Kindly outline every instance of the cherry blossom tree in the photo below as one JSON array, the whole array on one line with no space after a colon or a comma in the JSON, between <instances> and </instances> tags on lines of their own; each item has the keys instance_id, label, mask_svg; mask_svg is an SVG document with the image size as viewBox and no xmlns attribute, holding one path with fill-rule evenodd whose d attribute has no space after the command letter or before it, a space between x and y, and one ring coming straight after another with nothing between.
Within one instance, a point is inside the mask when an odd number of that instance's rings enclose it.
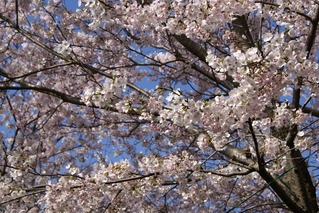
<instances>
[{"instance_id":1,"label":"cherry blossom tree","mask_svg":"<svg viewBox=\"0 0 319 213\"><path fill-rule=\"evenodd\" d=\"M253 212L318 212L317 195L318 176L319 84L317 28L319 20L319 0L174 0L79 0L77 11L67 8L62 0L0 0L0 7L0 127L0 210L10 212Z\"/></svg>"}]
</instances>

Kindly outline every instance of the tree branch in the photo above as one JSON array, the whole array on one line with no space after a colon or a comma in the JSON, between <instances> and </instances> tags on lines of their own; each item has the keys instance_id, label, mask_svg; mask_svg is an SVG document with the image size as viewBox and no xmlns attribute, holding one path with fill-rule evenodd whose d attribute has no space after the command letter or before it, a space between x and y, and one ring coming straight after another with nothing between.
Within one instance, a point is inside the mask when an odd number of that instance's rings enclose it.
<instances>
[{"instance_id":1,"label":"tree branch","mask_svg":"<svg viewBox=\"0 0 319 213\"><path fill-rule=\"evenodd\" d=\"M259 169L258 164L256 161L256 159L251 158L251 153L250 153L246 151L241 148L230 145L226 145L223 149L219 150L220 153L226 156L236 162L238 162L246 166L252 170L254 171L258 171Z\"/></svg>"},{"instance_id":2,"label":"tree branch","mask_svg":"<svg viewBox=\"0 0 319 213\"><path fill-rule=\"evenodd\" d=\"M303 107L302 110L302 112L306 113L311 114L311 115L319 118L319 110L307 107Z\"/></svg>"},{"instance_id":3,"label":"tree branch","mask_svg":"<svg viewBox=\"0 0 319 213\"><path fill-rule=\"evenodd\" d=\"M312 21L312 18L304 13L292 10L288 7L286 7L285 10L288 10L302 16L308 20L308 21ZM254 2L256 3L260 3L266 5L275 6L273 7L278 7L281 5L277 4L273 3L274 2L270 2L258 0Z\"/></svg>"},{"instance_id":4,"label":"tree branch","mask_svg":"<svg viewBox=\"0 0 319 213\"><path fill-rule=\"evenodd\" d=\"M182 45L191 53L199 58L203 63L207 64L206 60L207 54L206 50L200 45L184 35L173 35L176 40ZM202 68L197 65L193 63L191 66L194 69L215 82L230 90L237 86L238 86L238 84L233 82L232 77L227 75L227 81L222 81L219 79L214 75L208 72Z\"/></svg>"},{"instance_id":5,"label":"tree branch","mask_svg":"<svg viewBox=\"0 0 319 213\"><path fill-rule=\"evenodd\" d=\"M306 44L307 58L310 56L311 50L315 42L317 31L317 29L319 21L319 5L316 10L315 16L312 20L311 18L311 27L308 36Z\"/></svg>"},{"instance_id":6,"label":"tree branch","mask_svg":"<svg viewBox=\"0 0 319 213\"><path fill-rule=\"evenodd\" d=\"M43 193L47 190L40 190L30 193L25 194L14 198L12 199L10 199L6 201L0 202L0 205L6 204L12 202L19 200L25 197L30 196L41 193Z\"/></svg>"},{"instance_id":7,"label":"tree branch","mask_svg":"<svg viewBox=\"0 0 319 213\"><path fill-rule=\"evenodd\" d=\"M232 172L228 174L218 172L211 170L200 170L200 172L213 174L214 175L225 177L227 177L242 176L247 175L253 172L256 172L253 170L248 170L244 172Z\"/></svg>"},{"instance_id":8,"label":"tree branch","mask_svg":"<svg viewBox=\"0 0 319 213\"><path fill-rule=\"evenodd\" d=\"M255 148L256 156L257 156L257 160L259 168L264 166L265 163L263 158L260 154L259 151L259 147L257 139L253 128L251 119L250 117L248 121L249 129L251 133Z\"/></svg>"},{"instance_id":9,"label":"tree branch","mask_svg":"<svg viewBox=\"0 0 319 213\"><path fill-rule=\"evenodd\" d=\"M190 52L194 55L198 57L202 62L206 63L207 52L206 51L203 47L198 44L191 39L187 37L184 34L180 35L175 35L177 34L173 35L179 43L180 43Z\"/></svg>"}]
</instances>

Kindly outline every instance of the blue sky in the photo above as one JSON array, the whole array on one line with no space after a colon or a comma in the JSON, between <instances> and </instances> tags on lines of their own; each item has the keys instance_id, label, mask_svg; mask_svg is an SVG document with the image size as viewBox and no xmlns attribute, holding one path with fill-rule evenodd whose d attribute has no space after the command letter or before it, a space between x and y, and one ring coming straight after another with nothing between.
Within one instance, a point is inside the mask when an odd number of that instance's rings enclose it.
<instances>
[{"instance_id":1,"label":"blue sky","mask_svg":"<svg viewBox=\"0 0 319 213\"><path fill-rule=\"evenodd\" d=\"M75 13L75 11L78 7L78 0L63 0L63 1L66 6L66 7L72 9Z\"/></svg>"}]
</instances>

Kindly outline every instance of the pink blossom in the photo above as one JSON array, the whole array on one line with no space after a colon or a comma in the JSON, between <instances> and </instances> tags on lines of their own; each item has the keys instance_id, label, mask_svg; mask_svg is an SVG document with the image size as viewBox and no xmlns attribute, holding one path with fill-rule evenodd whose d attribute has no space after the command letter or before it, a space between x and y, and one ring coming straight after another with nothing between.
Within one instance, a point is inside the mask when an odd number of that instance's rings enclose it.
<instances>
[{"instance_id":1,"label":"pink blossom","mask_svg":"<svg viewBox=\"0 0 319 213\"><path fill-rule=\"evenodd\" d=\"M5 212L236 212L319 212L317 203L318 133L319 104L318 39L316 28L318 24L319 6L317 1L195 0L191 1L147 0L79 0L76 11L67 8L66 1L56 0L41 1L37 0L16 1L0 0L0 127L0 207Z\"/></svg>"}]
</instances>

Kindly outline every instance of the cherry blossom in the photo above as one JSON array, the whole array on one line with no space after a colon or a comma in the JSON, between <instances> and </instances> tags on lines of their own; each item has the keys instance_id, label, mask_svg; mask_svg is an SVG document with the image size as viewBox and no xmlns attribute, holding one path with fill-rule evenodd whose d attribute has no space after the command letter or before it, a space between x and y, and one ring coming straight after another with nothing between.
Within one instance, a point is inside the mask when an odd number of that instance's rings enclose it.
<instances>
[{"instance_id":1,"label":"cherry blossom","mask_svg":"<svg viewBox=\"0 0 319 213\"><path fill-rule=\"evenodd\" d=\"M319 83L317 28L319 21L319 2L315 1L198 0L189 1L147 0L112 1L108 0L79 0L77 9L70 9L60 0L39 1L35 0L19 1L7 0L0 2L0 126L0 210L7 212L317 212L318 159Z\"/></svg>"},{"instance_id":2,"label":"cherry blossom","mask_svg":"<svg viewBox=\"0 0 319 213\"><path fill-rule=\"evenodd\" d=\"M70 45L67 41L63 41L60 45L59 43L55 49L55 51L63 55L69 55L71 52Z\"/></svg>"}]
</instances>

